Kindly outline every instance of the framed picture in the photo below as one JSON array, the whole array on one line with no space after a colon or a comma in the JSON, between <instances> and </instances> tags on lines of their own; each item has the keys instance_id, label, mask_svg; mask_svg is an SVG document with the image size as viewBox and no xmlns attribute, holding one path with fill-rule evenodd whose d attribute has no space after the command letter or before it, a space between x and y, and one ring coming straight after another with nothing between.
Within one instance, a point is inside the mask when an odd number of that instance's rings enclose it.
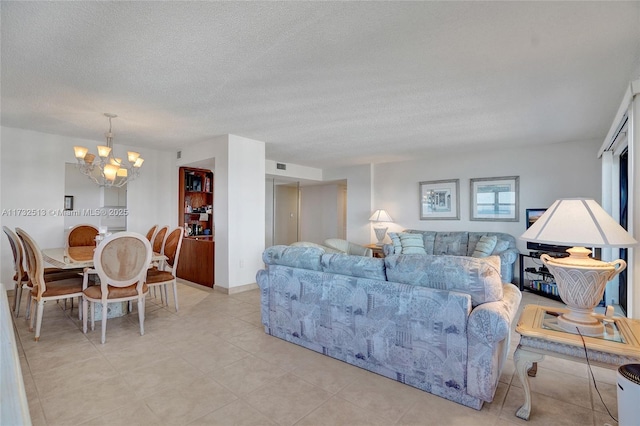
<instances>
[{"instance_id":1,"label":"framed picture","mask_svg":"<svg viewBox=\"0 0 640 426\"><path fill-rule=\"evenodd\" d=\"M64 210L73 210L73 201L74 197L72 196L65 196L64 199Z\"/></svg>"},{"instance_id":2,"label":"framed picture","mask_svg":"<svg viewBox=\"0 0 640 426\"><path fill-rule=\"evenodd\" d=\"M510 176L508 177L478 178L470 179L471 220L480 221L510 221L517 222L519 219L519 176Z\"/></svg>"},{"instance_id":3,"label":"framed picture","mask_svg":"<svg viewBox=\"0 0 640 426\"><path fill-rule=\"evenodd\" d=\"M437 220L441 219L456 220L460 220L459 209L459 178L452 180L444 180L419 182L419 192L420 220Z\"/></svg>"}]
</instances>

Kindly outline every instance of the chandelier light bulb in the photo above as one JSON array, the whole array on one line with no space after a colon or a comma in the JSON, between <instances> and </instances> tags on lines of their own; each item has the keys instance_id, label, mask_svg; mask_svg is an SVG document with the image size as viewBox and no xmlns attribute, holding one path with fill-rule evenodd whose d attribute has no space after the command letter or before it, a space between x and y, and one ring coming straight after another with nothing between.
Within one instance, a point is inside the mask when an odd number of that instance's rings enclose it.
<instances>
[{"instance_id":1,"label":"chandelier light bulb","mask_svg":"<svg viewBox=\"0 0 640 426\"><path fill-rule=\"evenodd\" d=\"M114 114L106 113L104 114L109 119L109 130L105 132L106 144L97 146L98 152L98 161L96 161L96 155L89 153L87 148L80 146L74 146L74 155L77 160L77 168L96 184L102 187L121 187L139 176L139 170L145 160L140 157L140 153L133 151L127 151L128 164L124 164L122 158L115 157L113 149L113 140L114 134L111 127L111 120L118 116Z\"/></svg>"},{"instance_id":2,"label":"chandelier light bulb","mask_svg":"<svg viewBox=\"0 0 640 426\"><path fill-rule=\"evenodd\" d=\"M75 156L77 159L84 159L87 153L88 153L88 149L85 147L78 146L74 146L74 150Z\"/></svg>"}]
</instances>

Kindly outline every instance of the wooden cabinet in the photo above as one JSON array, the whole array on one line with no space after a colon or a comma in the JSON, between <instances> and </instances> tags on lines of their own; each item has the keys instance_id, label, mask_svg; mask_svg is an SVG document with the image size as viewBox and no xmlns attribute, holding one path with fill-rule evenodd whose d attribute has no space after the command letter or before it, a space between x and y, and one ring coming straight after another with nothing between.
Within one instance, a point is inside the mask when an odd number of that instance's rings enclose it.
<instances>
[{"instance_id":1,"label":"wooden cabinet","mask_svg":"<svg viewBox=\"0 0 640 426\"><path fill-rule=\"evenodd\" d=\"M178 210L179 226L184 227L185 231L178 267L177 276L189 281L210 287L214 286L214 220L213 213L214 191L214 175L210 170L194 168L180 167L179 172L179 193Z\"/></svg>"},{"instance_id":2,"label":"wooden cabinet","mask_svg":"<svg viewBox=\"0 0 640 426\"><path fill-rule=\"evenodd\" d=\"M214 287L214 271L215 243L212 237L185 237L183 240L178 267L177 276L186 280L209 287Z\"/></svg>"}]
</instances>

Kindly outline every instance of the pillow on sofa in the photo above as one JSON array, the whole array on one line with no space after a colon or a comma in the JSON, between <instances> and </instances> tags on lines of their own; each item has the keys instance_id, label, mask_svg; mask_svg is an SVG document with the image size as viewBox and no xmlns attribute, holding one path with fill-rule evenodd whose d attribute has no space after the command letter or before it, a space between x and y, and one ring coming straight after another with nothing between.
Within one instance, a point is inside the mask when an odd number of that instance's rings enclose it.
<instances>
[{"instance_id":1,"label":"pillow on sofa","mask_svg":"<svg viewBox=\"0 0 640 426\"><path fill-rule=\"evenodd\" d=\"M423 237L421 234L413 233L400 233L390 232L388 234L391 239L393 246L393 254L426 254Z\"/></svg>"},{"instance_id":2,"label":"pillow on sofa","mask_svg":"<svg viewBox=\"0 0 640 426\"><path fill-rule=\"evenodd\" d=\"M426 255L426 252L424 248L424 243L422 235L418 234L406 233L400 233L399 236L402 248L401 254L422 254Z\"/></svg>"},{"instance_id":3,"label":"pillow on sofa","mask_svg":"<svg viewBox=\"0 0 640 426\"><path fill-rule=\"evenodd\" d=\"M400 239L398 235L398 233L393 232L389 232L388 234L391 240L394 249L393 254L400 254L402 251L402 247Z\"/></svg>"},{"instance_id":4,"label":"pillow on sofa","mask_svg":"<svg viewBox=\"0 0 640 426\"><path fill-rule=\"evenodd\" d=\"M497 240L496 246L493 250L492 254L497 255L495 254L499 254L503 252L509 248L509 241L505 240Z\"/></svg>"},{"instance_id":5,"label":"pillow on sofa","mask_svg":"<svg viewBox=\"0 0 640 426\"><path fill-rule=\"evenodd\" d=\"M476 258L464 256L446 255L431 255L417 256L393 255L385 258L386 274L388 281L453 291L470 294L473 306L488 302L497 301L503 299L503 290L500 272L500 259L497 255L484 258Z\"/></svg>"},{"instance_id":6,"label":"pillow on sofa","mask_svg":"<svg viewBox=\"0 0 640 426\"><path fill-rule=\"evenodd\" d=\"M495 236L482 236L476 245L472 257L478 258L482 258L490 256L493 252L496 246L497 241L497 237Z\"/></svg>"}]
</instances>

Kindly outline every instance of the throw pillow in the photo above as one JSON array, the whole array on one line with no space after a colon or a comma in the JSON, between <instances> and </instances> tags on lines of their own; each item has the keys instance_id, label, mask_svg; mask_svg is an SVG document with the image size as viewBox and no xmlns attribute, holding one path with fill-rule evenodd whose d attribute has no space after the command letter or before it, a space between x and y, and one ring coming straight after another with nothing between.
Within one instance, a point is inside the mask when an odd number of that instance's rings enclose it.
<instances>
[{"instance_id":1,"label":"throw pillow","mask_svg":"<svg viewBox=\"0 0 640 426\"><path fill-rule=\"evenodd\" d=\"M479 258L487 257L491 255L497 243L497 238L494 234L494 236L482 236L476 245L472 257Z\"/></svg>"},{"instance_id":2,"label":"throw pillow","mask_svg":"<svg viewBox=\"0 0 640 426\"><path fill-rule=\"evenodd\" d=\"M401 254L402 250L402 247L400 239L398 235L398 233L393 232L389 232L388 234L392 242L392 243L394 250L393 254Z\"/></svg>"},{"instance_id":3,"label":"throw pillow","mask_svg":"<svg viewBox=\"0 0 640 426\"><path fill-rule=\"evenodd\" d=\"M399 236L402 248L401 254L422 254L426 255L426 252L424 248L424 243L422 235L418 234L406 233L400 233Z\"/></svg>"},{"instance_id":4,"label":"throw pillow","mask_svg":"<svg viewBox=\"0 0 640 426\"><path fill-rule=\"evenodd\" d=\"M505 240L498 240L492 254L495 255L499 254L503 252L509 248L509 241Z\"/></svg>"}]
</instances>

